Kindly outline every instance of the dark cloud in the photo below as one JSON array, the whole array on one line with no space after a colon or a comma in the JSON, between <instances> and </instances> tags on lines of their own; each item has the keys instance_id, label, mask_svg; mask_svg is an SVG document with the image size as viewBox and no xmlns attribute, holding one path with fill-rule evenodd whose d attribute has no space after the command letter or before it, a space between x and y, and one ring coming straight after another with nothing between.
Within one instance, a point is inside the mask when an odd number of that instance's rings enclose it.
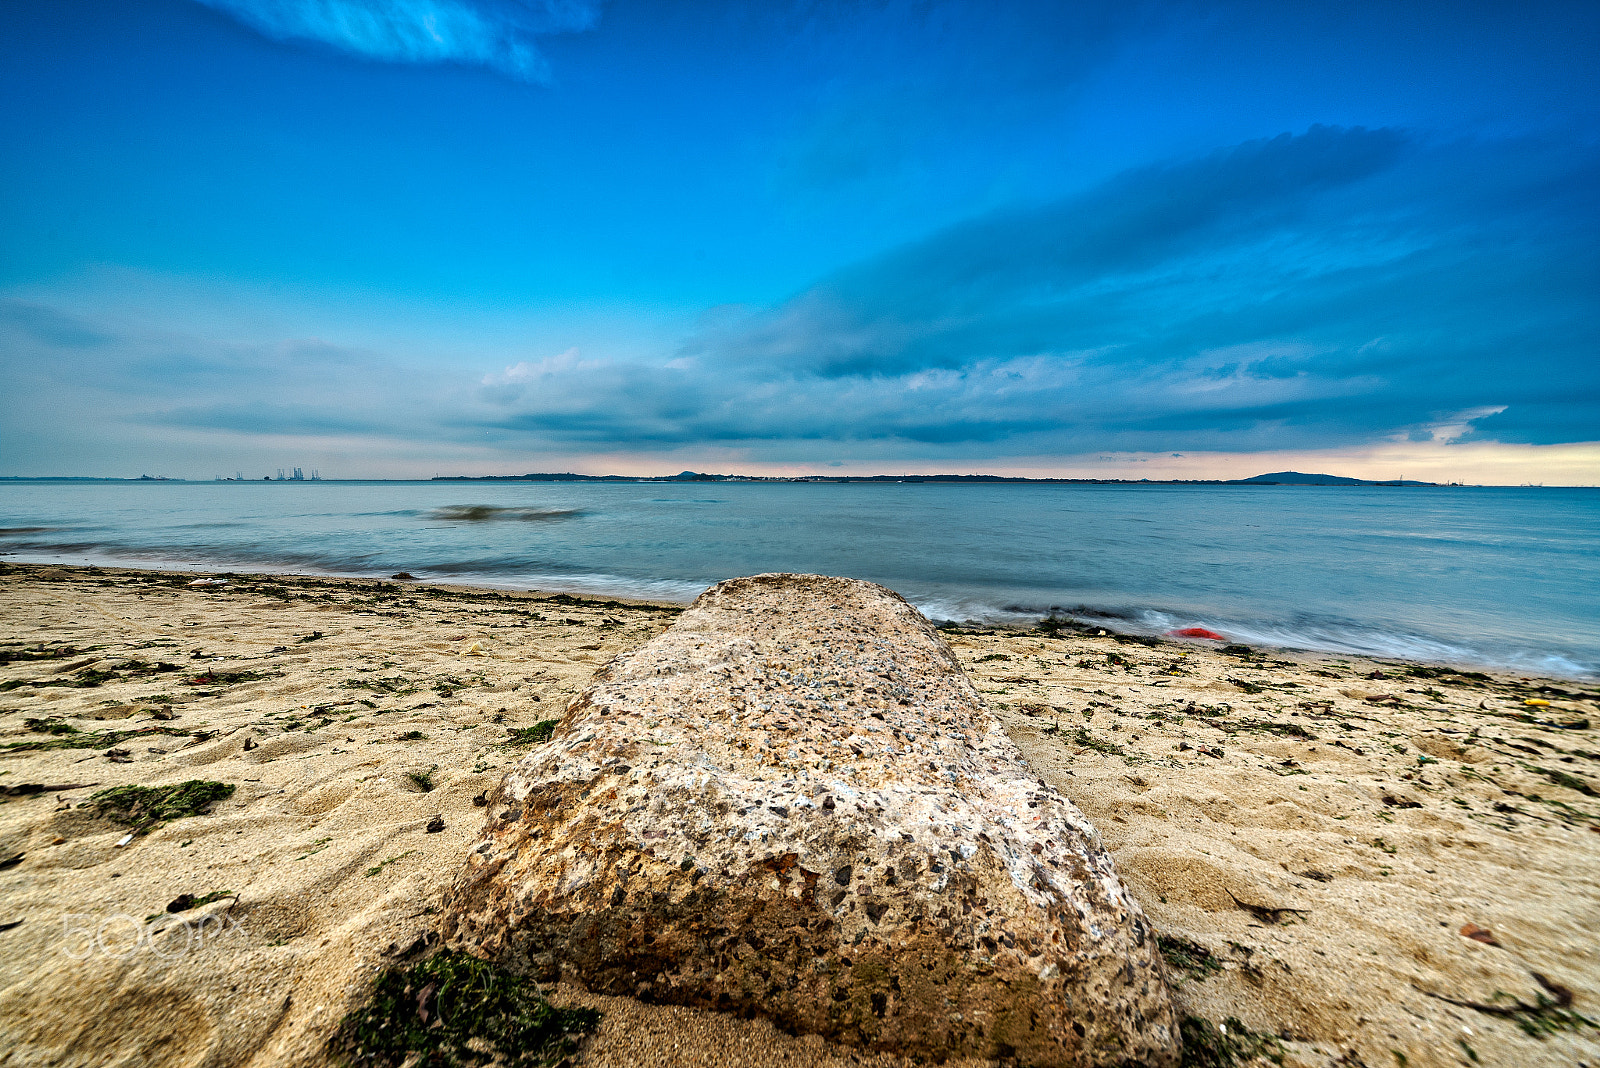
<instances>
[{"instance_id":1,"label":"dark cloud","mask_svg":"<svg viewBox=\"0 0 1600 1068\"><path fill-rule=\"evenodd\" d=\"M1595 438L1600 244L1592 196L1600 171L1594 147L1533 142L1437 143L1396 131L1315 127L1301 135L1250 142L1190 162L1130 172L1078 197L979 218L831 276L777 307L708 328L687 344L675 369L611 368L600 378L550 379L542 396L564 395L560 419L535 398L500 398L518 411L514 426L595 443L892 439L984 454L1002 443L1009 450L1310 448L1357 443L1393 434L1474 434L1460 413L1506 409L1490 421L1503 441L1548 442Z\"/></svg>"},{"instance_id":2,"label":"dark cloud","mask_svg":"<svg viewBox=\"0 0 1600 1068\"><path fill-rule=\"evenodd\" d=\"M802 366L824 375L890 373L928 366L956 367L987 358L1078 349L1105 342L1109 333L1126 339L1131 310L1174 293L1172 283L1204 281L1181 295L1187 314L1234 296L1242 279L1226 259L1300 226L1318 195L1350 186L1394 166L1408 145L1398 132L1315 128L1305 135L1248 143L1189 164L1133 172L1077 198L1047 205L998 213L951 229L835 276L737 332L705 338L688 350Z\"/></svg>"}]
</instances>

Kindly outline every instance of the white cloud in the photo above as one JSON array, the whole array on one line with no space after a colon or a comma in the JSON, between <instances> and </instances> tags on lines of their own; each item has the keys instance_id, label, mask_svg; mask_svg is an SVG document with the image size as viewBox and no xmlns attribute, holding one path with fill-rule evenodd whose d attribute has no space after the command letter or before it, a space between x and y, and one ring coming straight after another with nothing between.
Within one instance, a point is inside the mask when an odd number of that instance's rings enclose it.
<instances>
[{"instance_id":1,"label":"white cloud","mask_svg":"<svg viewBox=\"0 0 1600 1068\"><path fill-rule=\"evenodd\" d=\"M502 372L485 374L481 383L486 386L507 386L524 384L565 374L595 369L602 365L602 361L581 361L579 348L574 346L557 355L534 362L523 361L507 366Z\"/></svg>"},{"instance_id":2,"label":"white cloud","mask_svg":"<svg viewBox=\"0 0 1600 1068\"><path fill-rule=\"evenodd\" d=\"M315 40L366 58L387 62L434 64L448 62L489 67L522 80L543 83L549 80L548 66L534 43L538 35L583 31L592 28L600 17L598 0L198 0L273 38Z\"/></svg>"},{"instance_id":3,"label":"white cloud","mask_svg":"<svg viewBox=\"0 0 1600 1068\"><path fill-rule=\"evenodd\" d=\"M1447 417L1439 422L1425 428L1431 435L1431 440L1448 443L1456 441L1472 431L1474 422L1505 411L1506 405L1472 407Z\"/></svg>"}]
</instances>

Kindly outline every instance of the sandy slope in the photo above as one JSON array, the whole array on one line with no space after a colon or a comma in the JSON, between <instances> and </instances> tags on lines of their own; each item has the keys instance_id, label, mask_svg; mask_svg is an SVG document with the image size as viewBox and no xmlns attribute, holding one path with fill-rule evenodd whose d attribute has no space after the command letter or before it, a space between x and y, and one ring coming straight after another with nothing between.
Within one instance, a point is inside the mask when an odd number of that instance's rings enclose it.
<instances>
[{"instance_id":1,"label":"sandy slope","mask_svg":"<svg viewBox=\"0 0 1600 1068\"><path fill-rule=\"evenodd\" d=\"M145 730L89 748L0 749L0 788L57 787L2 798L0 850L0 902L0 930L0 1064L320 1064L323 1040L377 970L424 932L482 818L473 802L521 753L510 731L556 715L602 661L671 624L670 609L335 580L236 577L229 586L188 586L194 575L7 566L0 582L0 650L73 647L73 655L0 664L0 705L0 744L73 741L24 724L56 718L81 732ZM1041 776L1059 785L1100 828L1123 873L1168 941L1182 1011L1280 1036L1287 1063L1600 1065L1600 1031L1583 1025L1535 1039L1518 1026L1557 1022L1554 1012L1494 1015L1448 1001L1537 1006L1572 991L1572 1010L1600 1021L1600 737L1600 703L1581 686L1511 678L1417 677L1404 665L1273 653L1243 657L1169 642L1153 648L1103 635L952 633L951 642ZM563 991L557 996L608 1010L582 1061L587 1065L898 1064L730 1018ZM217 780L238 788L208 814L175 820L118 848L126 829L78 806L99 788ZM178 894L234 893L175 915L162 911ZM1461 936L1467 923L1491 930L1495 946Z\"/></svg>"}]
</instances>

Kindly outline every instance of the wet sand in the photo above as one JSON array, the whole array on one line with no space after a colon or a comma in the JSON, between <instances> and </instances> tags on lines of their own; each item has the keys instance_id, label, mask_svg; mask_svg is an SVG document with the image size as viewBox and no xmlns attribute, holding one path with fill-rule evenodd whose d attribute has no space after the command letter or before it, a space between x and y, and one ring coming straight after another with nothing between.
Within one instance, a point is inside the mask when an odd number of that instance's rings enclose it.
<instances>
[{"instance_id":1,"label":"wet sand","mask_svg":"<svg viewBox=\"0 0 1600 1068\"><path fill-rule=\"evenodd\" d=\"M379 972L423 936L483 817L475 802L529 747L516 732L557 716L602 662L670 626L675 607L367 581L239 575L197 586L194 574L6 565L0 580L0 889L0 998L0 1064L323 1064L326 1038ZM953 630L946 637L1039 775L1062 789L1092 820L1163 938L1180 1012L1221 1026L1295 1065L1599 1065L1600 973L1600 696L1593 685L1499 674L1463 674L1397 663L1063 630ZM561 989L553 998L607 1011L579 1061L586 1065L895 1065L900 1060L777 1033L768 1024ZM194 779L235 787L206 814L173 819L119 846L129 829L83 805L96 790ZM210 902L167 913L182 893Z\"/></svg>"}]
</instances>

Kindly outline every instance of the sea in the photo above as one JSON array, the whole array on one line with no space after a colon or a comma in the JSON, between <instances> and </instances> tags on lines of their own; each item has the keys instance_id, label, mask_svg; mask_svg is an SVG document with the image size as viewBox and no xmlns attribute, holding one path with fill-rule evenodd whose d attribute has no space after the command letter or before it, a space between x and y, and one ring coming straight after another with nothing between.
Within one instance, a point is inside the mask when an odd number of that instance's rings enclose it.
<instances>
[{"instance_id":1,"label":"sea","mask_svg":"<svg viewBox=\"0 0 1600 1068\"><path fill-rule=\"evenodd\" d=\"M1407 659L1580 679L1600 676L1600 488L689 482L612 483L332 481L180 482L0 480L0 560L176 569L384 577L405 571L421 581L687 602L712 583L733 576L782 571L852 576L889 586L935 620L1021 624L1055 614L1134 634L1201 626L1244 644Z\"/></svg>"}]
</instances>

